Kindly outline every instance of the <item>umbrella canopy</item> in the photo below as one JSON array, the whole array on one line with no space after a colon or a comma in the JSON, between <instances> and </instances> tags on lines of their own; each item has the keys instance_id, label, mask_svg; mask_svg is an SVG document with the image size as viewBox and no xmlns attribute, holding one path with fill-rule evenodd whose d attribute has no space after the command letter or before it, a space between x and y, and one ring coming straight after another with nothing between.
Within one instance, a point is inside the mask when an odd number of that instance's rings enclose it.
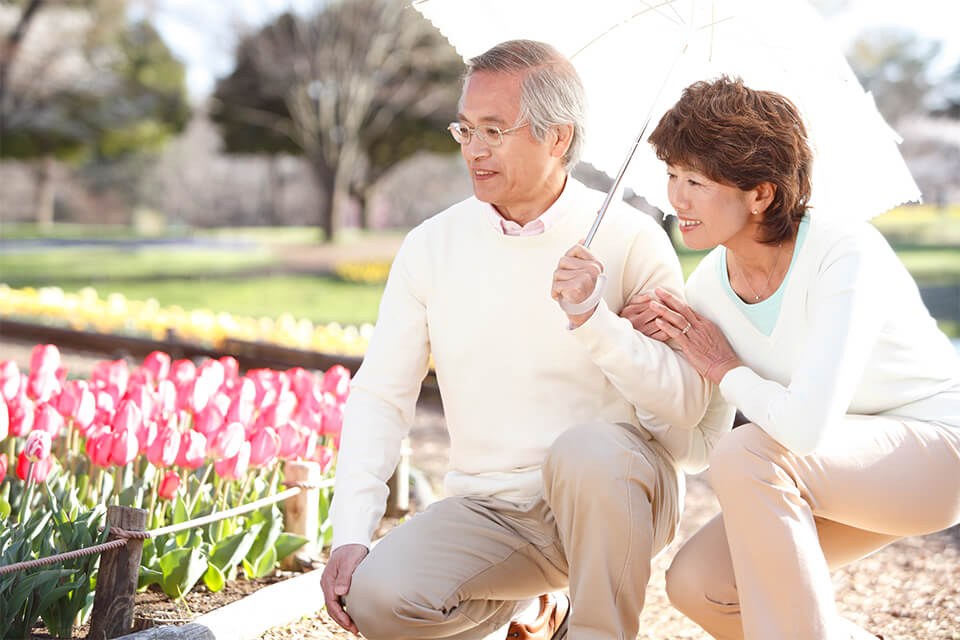
<instances>
[{"instance_id":1,"label":"umbrella canopy","mask_svg":"<svg viewBox=\"0 0 960 640\"><path fill-rule=\"evenodd\" d=\"M674 213L666 197L666 170L645 141L663 113L676 102L685 86L724 74L741 77L753 89L775 91L789 97L803 114L815 156L811 207L834 214L864 220L905 202L920 200L920 193L898 150L899 138L879 114L871 96L864 92L841 52L829 36L821 17L805 0L494 0L467 8L461 0L417 0L413 6L429 19L466 60L502 41L521 38L548 42L570 58L583 79L590 108L583 159L612 176L617 176L633 146L638 147L622 182L666 213ZM638 136L648 118L651 124Z\"/></svg>"}]
</instances>

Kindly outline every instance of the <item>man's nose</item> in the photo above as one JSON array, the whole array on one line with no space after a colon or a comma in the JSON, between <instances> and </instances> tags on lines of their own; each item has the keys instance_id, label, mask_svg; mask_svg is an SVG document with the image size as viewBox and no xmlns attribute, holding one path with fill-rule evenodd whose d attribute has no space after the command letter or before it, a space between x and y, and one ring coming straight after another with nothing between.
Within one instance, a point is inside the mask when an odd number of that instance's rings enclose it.
<instances>
[{"instance_id":1,"label":"man's nose","mask_svg":"<svg viewBox=\"0 0 960 640\"><path fill-rule=\"evenodd\" d=\"M489 156L491 152L489 146L475 133L474 133L467 144L463 146L464 154L471 158L477 158Z\"/></svg>"}]
</instances>

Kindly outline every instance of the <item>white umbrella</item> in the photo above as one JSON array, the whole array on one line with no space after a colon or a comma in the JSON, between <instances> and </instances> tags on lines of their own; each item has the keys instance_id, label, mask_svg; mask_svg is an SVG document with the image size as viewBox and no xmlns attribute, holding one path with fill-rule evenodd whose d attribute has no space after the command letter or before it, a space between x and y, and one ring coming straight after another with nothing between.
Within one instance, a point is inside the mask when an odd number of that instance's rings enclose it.
<instances>
[{"instance_id":1,"label":"white umbrella","mask_svg":"<svg viewBox=\"0 0 960 640\"><path fill-rule=\"evenodd\" d=\"M805 119L815 156L811 205L830 214L866 219L905 202L919 200L920 193L898 150L899 138L878 112L871 96L863 91L837 45L832 42L820 16L805 0L493 0L470 6L460 0L417 0L413 5L441 31L466 60L502 41L523 38L549 42L572 60L584 82L590 109L583 159L617 179L607 201L613 198L620 180L664 212L673 212L667 200L665 169L645 141L664 111L676 102L684 86L725 73L742 77L750 88L776 91L792 99ZM637 148L632 163L628 153ZM646 132L637 133L650 120Z\"/></svg>"}]
</instances>

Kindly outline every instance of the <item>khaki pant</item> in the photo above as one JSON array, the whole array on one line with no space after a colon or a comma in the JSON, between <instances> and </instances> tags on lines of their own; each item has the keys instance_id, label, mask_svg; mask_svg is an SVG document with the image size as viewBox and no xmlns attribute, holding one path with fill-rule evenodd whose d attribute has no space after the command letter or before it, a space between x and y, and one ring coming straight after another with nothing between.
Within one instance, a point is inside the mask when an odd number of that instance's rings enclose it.
<instances>
[{"instance_id":1,"label":"khaki pant","mask_svg":"<svg viewBox=\"0 0 960 640\"><path fill-rule=\"evenodd\" d=\"M568 632L570 640L635 639L652 557L673 539L680 515L680 477L661 446L630 426L600 423L576 427L561 435L550 449L543 467L544 497L522 507L496 498L460 497L443 499L388 534L362 562L355 573L346 600L347 611L365 637L372 640L475 639L485 637L505 625L537 595L569 586L572 603Z\"/></svg>"},{"instance_id":2,"label":"khaki pant","mask_svg":"<svg viewBox=\"0 0 960 640\"><path fill-rule=\"evenodd\" d=\"M960 521L960 431L945 426L899 418L872 416L848 416L815 454L797 457L754 424L743 425L721 438L711 456L710 478L723 512L703 527L680 549L666 575L668 596L674 605L716 638L761 640L874 638L837 615L829 570L863 557L901 537L926 534L947 528Z\"/></svg>"}]
</instances>

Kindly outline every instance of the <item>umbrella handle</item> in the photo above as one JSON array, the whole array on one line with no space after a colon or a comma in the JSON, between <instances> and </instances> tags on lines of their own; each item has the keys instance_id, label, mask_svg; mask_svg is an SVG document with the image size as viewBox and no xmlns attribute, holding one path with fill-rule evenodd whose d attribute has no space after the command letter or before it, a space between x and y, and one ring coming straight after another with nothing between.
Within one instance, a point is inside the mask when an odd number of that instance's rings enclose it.
<instances>
[{"instance_id":1,"label":"umbrella handle","mask_svg":"<svg viewBox=\"0 0 960 640\"><path fill-rule=\"evenodd\" d=\"M579 303L571 303L567 301L562 297L557 300L562 310L569 315L579 315L591 310L598 304L603 294L607 279L606 274L599 273L594 290L587 299Z\"/></svg>"}]
</instances>

